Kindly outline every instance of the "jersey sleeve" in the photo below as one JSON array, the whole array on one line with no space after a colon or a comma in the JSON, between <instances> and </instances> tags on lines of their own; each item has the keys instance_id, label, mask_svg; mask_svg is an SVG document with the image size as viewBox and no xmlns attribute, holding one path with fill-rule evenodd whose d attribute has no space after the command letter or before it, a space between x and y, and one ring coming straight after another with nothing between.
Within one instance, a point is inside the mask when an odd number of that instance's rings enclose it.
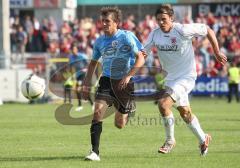
<instances>
[{"instance_id":1,"label":"jersey sleeve","mask_svg":"<svg viewBox=\"0 0 240 168\"><path fill-rule=\"evenodd\" d=\"M154 44L153 39L154 35L154 31L152 31L149 35L146 42L145 41L144 48L145 52L146 50L146 52L148 56L151 52L151 48L152 48Z\"/></svg>"},{"instance_id":2,"label":"jersey sleeve","mask_svg":"<svg viewBox=\"0 0 240 168\"><path fill-rule=\"evenodd\" d=\"M94 61L100 60L98 59L102 56L101 55L99 48L99 40L96 40L95 45L94 43L93 49L92 60L96 60Z\"/></svg>"},{"instance_id":3,"label":"jersey sleeve","mask_svg":"<svg viewBox=\"0 0 240 168\"><path fill-rule=\"evenodd\" d=\"M144 49L143 46L136 36L131 32L129 32L128 35L128 37L133 48L134 53L136 54L140 51Z\"/></svg>"},{"instance_id":4,"label":"jersey sleeve","mask_svg":"<svg viewBox=\"0 0 240 168\"><path fill-rule=\"evenodd\" d=\"M181 30L182 28L182 32L183 36L190 39L194 37L202 36L206 36L207 34L207 25L198 23L194 23L192 24L183 24Z\"/></svg>"}]
</instances>

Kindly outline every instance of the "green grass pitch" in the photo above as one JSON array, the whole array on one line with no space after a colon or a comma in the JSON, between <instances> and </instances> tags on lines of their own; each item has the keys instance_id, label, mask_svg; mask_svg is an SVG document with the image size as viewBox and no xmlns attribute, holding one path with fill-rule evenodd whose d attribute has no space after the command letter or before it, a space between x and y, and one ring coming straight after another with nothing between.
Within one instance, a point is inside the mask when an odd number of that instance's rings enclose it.
<instances>
[{"instance_id":1,"label":"green grass pitch","mask_svg":"<svg viewBox=\"0 0 240 168\"><path fill-rule=\"evenodd\" d=\"M198 117L203 128L206 132L211 134L213 139L210 145L208 154L205 158L199 156L198 144L197 140L180 118L178 113L173 109L176 120L175 132L177 144L172 153L166 155L158 154L157 150L164 140L164 133L157 106L150 102L138 102L136 115L130 121L124 129L120 130L113 126L113 115L105 119L103 125L103 130L100 149L101 162L90 162L84 161L85 155L89 152L90 146L89 125L80 126L80 125L75 126L63 125L57 122L54 116L54 112L58 105L46 104L37 105L17 104L5 104L0 107L0 168L50 168L54 167L61 168L70 168L74 167L78 168L91 167L104 168L111 167L155 167L170 168L174 167L179 168L197 167L199 168L240 167L239 163L240 149L240 105L235 102L230 104L226 103L226 99L212 98L192 98L191 103L193 111ZM88 103L84 103L84 110L81 112L71 112L74 117L80 117L91 113L90 107Z\"/></svg>"}]
</instances>

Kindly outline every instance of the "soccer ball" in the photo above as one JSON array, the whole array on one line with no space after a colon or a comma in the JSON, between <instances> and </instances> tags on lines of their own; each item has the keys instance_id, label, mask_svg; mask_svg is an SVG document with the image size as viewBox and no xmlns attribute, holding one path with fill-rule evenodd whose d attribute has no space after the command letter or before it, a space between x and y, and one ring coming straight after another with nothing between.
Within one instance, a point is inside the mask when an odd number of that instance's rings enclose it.
<instances>
[{"instance_id":1,"label":"soccer ball","mask_svg":"<svg viewBox=\"0 0 240 168\"><path fill-rule=\"evenodd\" d=\"M45 87L45 80L33 74L32 74L29 76L22 82L21 87L21 91L24 97L25 97L30 100L38 99L42 97L44 95Z\"/></svg>"}]
</instances>

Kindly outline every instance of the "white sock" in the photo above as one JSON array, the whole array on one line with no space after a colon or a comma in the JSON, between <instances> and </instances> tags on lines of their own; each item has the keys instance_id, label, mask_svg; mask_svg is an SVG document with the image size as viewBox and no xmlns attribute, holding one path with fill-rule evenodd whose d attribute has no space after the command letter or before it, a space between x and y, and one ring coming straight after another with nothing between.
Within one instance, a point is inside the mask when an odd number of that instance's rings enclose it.
<instances>
[{"instance_id":1,"label":"white sock","mask_svg":"<svg viewBox=\"0 0 240 168\"><path fill-rule=\"evenodd\" d=\"M205 134L202 129L196 116L194 116L192 120L189 124L187 124L190 129L193 133L198 139L201 145L205 140Z\"/></svg>"},{"instance_id":2,"label":"white sock","mask_svg":"<svg viewBox=\"0 0 240 168\"><path fill-rule=\"evenodd\" d=\"M164 117L163 116L163 121L165 130L166 138L167 141L174 141L175 143L174 132L174 117L172 113L168 116Z\"/></svg>"}]
</instances>

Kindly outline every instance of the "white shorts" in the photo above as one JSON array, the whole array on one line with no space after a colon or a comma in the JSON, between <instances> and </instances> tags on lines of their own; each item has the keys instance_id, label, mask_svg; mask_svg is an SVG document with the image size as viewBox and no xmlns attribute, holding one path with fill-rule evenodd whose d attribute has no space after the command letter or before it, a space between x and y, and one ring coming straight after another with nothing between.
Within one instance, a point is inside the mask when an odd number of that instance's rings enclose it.
<instances>
[{"instance_id":1,"label":"white shorts","mask_svg":"<svg viewBox=\"0 0 240 168\"><path fill-rule=\"evenodd\" d=\"M177 106L189 106L189 100L188 96L192 89L194 88L195 84L195 80L196 79L188 77L190 78L182 78L175 80L167 80L166 79L165 84L167 91L167 92L175 102Z\"/></svg>"}]
</instances>

